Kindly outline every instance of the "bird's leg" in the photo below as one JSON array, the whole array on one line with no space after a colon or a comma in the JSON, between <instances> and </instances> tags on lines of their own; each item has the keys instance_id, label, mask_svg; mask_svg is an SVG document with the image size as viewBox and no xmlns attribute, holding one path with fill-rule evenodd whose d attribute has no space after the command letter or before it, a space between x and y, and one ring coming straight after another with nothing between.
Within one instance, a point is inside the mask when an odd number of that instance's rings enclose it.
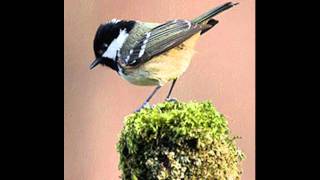
<instances>
[{"instance_id":1,"label":"bird's leg","mask_svg":"<svg viewBox=\"0 0 320 180\"><path fill-rule=\"evenodd\" d=\"M171 101L175 102L178 101L174 98L170 98L170 96L172 92L172 91L177 79L174 79L171 86L167 96L166 99L166 101L172 102Z\"/></svg>"},{"instance_id":2,"label":"bird's leg","mask_svg":"<svg viewBox=\"0 0 320 180\"><path fill-rule=\"evenodd\" d=\"M134 112L138 112L142 109L145 108L148 104L148 103L154 95L161 87L159 84L154 90L148 97L142 105L143 106L141 106Z\"/></svg>"}]
</instances>

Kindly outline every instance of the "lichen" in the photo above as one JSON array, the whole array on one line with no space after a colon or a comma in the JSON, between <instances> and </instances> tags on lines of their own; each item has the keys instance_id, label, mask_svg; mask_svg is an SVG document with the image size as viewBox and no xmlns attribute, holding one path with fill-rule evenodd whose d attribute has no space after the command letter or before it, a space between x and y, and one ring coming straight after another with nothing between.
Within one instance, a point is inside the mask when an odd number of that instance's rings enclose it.
<instances>
[{"instance_id":1,"label":"lichen","mask_svg":"<svg viewBox=\"0 0 320 180\"><path fill-rule=\"evenodd\" d=\"M179 102L166 102L157 104L155 107L142 109L140 112L131 114L125 118L125 124L120 136L117 148L120 155L120 162L119 167L122 173L121 178L124 180L132 179L136 180L171 179L192 179L233 180L240 179L241 171L240 163L244 156L243 152L236 146L235 141L236 137L231 136L225 117L216 110L212 103L207 102L191 102L187 103Z\"/></svg>"}]
</instances>

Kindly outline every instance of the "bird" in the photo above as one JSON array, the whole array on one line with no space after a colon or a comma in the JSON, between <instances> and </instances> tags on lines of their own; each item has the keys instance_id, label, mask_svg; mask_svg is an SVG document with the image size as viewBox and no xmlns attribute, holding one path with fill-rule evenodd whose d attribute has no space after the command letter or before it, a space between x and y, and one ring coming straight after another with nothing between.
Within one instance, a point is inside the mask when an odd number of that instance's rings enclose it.
<instances>
[{"instance_id":1,"label":"bird","mask_svg":"<svg viewBox=\"0 0 320 180\"><path fill-rule=\"evenodd\" d=\"M89 68L92 69L98 65L101 65L110 68L118 73L118 75L132 84L140 86L155 86L155 88L140 107L136 111L136 112L148 106L151 99L161 87L171 81L171 86L165 100L168 101L176 101L171 96L172 91L178 78L186 71L190 63L195 50L196 43L205 33L216 25L219 21L212 17L240 3L227 2L214 8L203 14L191 20L181 19L175 19L160 23L144 22L136 20L126 20L112 19L102 24L97 28L93 43L93 48L95 56L95 60L91 64Z\"/></svg>"}]
</instances>

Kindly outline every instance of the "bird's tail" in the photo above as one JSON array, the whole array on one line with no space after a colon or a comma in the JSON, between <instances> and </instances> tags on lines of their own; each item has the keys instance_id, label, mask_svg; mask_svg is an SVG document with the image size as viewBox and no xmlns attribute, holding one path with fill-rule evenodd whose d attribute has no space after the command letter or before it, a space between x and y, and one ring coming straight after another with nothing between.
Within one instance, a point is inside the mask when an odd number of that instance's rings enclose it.
<instances>
[{"instance_id":1,"label":"bird's tail","mask_svg":"<svg viewBox=\"0 0 320 180\"><path fill-rule=\"evenodd\" d=\"M239 3L226 2L228 3L226 3L215 8L209 11L194 19L191 21L194 23L200 24L205 22L209 20L216 15L234 6L238 4Z\"/></svg>"}]
</instances>

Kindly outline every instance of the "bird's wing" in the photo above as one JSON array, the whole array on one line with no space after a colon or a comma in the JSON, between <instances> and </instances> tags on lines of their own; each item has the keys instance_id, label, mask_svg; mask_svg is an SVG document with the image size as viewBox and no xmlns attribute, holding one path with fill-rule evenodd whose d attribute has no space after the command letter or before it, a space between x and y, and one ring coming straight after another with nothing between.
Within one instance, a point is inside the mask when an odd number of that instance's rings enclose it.
<instances>
[{"instance_id":1,"label":"bird's wing","mask_svg":"<svg viewBox=\"0 0 320 180\"><path fill-rule=\"evenodd\" d=\"M151 59L151 58L177 46L198 32L206 27L194 24L190 21L184 20L173 20L158 26L145 33L132 49L130 49L129 53L124 56L121 56L121 64L128 66L137 66Z\"/></svg>"}]
</instances>

